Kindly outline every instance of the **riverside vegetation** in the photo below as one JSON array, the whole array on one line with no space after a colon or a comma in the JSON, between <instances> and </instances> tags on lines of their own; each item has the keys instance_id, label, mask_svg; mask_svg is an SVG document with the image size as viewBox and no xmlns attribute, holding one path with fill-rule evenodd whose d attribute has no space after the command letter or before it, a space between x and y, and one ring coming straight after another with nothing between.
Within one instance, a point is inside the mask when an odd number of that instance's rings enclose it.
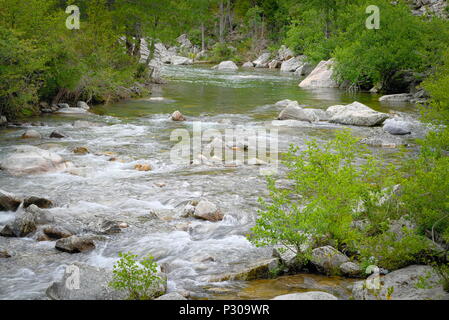
<instances>
[{"instance_id":1,"label":"riverside vegetation","mask_svg":"<svg viewBox=\"0 0 449 320\"><path fill-rule=\"evenodd\" d=\"M41 114L49 105L87 103L108 105L119 100L147 96L154 87L162 64L219 63L233 73L244 61L248 67L278 68L287 62L295 64L300 61L303 67L333 62L332 86L353 92L368 91L375 93L418 95L422 121L429 128L423 139L418 139L412 155L405 150L395 152L401 161L392 162L362 145L349 129L337 131L335 137L324 143L311 138L304 148L294 145L281 157L286 174L267 177L267 195L259 197L258 217L247 238L258 247L273 247L284 265L269 269L268 275L273 277L307 271L361 278L368 276L374 264L393 277L394 273L418 265L432 266L445 291L449 292L449 51L448 9L444 1L414 1L360 0L346 1L290 0L189 0L134 1L110 0L81 1L34 0L26 1L0 0L0 117L10 122ZM152 257L139 258L134 253L119 253L109 287L127 294L128 299L154 299L166 292L166 282ZM87 251L95 246L92 239L77 238L70 229L48 231L44 238L63 235L58 250L73 253ZM67 30L65 7L71 4L79 5L81 13L81 29ZM368 5L376 5L380 10L380 29L370 30L365 27ZM208 213L220 213L218 221L224 216L213 203L207 202ZM317 262L319 255L325 259L340 259L337 265ZM394 287L387 287L383 298L395 298ZM255 268L251 279L265 273ZM418 282L419 287L428 287L425 277ZM37 226L27 226L26 235L35 231ZM188 204L190 210L199 210L193 201ZM2 230L4 237L14 237L13 233ZM21 201L14 199L14 210L20 206ZM247 280L247 275L238 275L233 278ZM22 138L40 136L30 132ZM0 251L2 256L10 258L9 252ZM299 76L310 73L300 69ZM58 139L65 136L55 132ZM203 262L214 260L207 256ZM180 113L180 121L187 119ZM123 227L113 226L116 231Z\"/></svg>"}]
</instances>

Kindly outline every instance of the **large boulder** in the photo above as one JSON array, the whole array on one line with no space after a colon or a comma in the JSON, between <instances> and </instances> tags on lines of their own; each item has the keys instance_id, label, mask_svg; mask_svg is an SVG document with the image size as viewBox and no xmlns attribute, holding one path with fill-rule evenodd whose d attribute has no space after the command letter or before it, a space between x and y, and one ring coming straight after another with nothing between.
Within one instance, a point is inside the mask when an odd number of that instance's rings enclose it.
<instances>
[{"instance_id":1,"label":"large boulder","mask_svg":"<svg viewBox=\"0 0 449 320\"><path fill-rule=\"evenodd\" d=\"M16 211L17 209L20 205L22 201L22 200L13 194L0 189L0 211Z\"/></svg>"},{"instance_id":2,"label":"large boulder","mask_svg":"<svg viewBox=\"0 0 449 320\"><path fill-rule=\"evenodd\" d=\"M309 75L314 69L312 64L307 62L305 62L299 68L298 67L294 73L294 75L299 76L297 77L305 76Z\"/></svg>"},{"instance_id":3,"label":"large boulder","mask_svg":"<svg viewBox=\"0 0 449 320\"><path fill-rule=\"evenodd\" d=\"M284 61L288 60L293 57L294 57L294 52L284 45L282 45L278 51L278 52L277 56L280 61Z\"/></svg>"},{"instance_id":4,"label":"large boulder","mask_svg":"<svg viewBox=\"0 0 449 320\"><path fill-rule=\"evenodd\" d=\"M312 250L312 254L311 261L318 271L329 275L340 274L340 266L345 263L349 261L349 258L334 248L330 246L326 246L322 247L316 248Z\"/></svg>"},{"instance_id":5,"label":"large boulder","mask_svg":"<svg viewBox=\"0 0 449 320\"><path fill-rule=\"evenodd\" d=\"M244 68L253 68L254 66L253 62L246 62L241 66Z\"/></svg>"},{"instance_id":6,"label":"large boulder","mask_svg":"<svg viewBox=\"0 0 449 320\"><path fill-rule=\"evenodd\" d=\"M82 236L81 237L73 235L69 237L60 239L56 242L55 247L57 250L73 254L76 253L86 252L95 249L95 243L90 237Z\"/></svg>"},{"instance_id":7,"label":"large boulder","mask_svg":"<svg viewBox=\"0 0 449 320\"><path fill-rule=\"evenodd\" d=\"M283 72L294 72L305 63L298 57L294 57L282 63L280 71Z\"/></svg>"},{"instance_id":8,"label":"large boulder","mask_svg":"<svg viewBox=\"0 0 449 320\"><path fill-rule=\"evenodd\" d=\"M390 133L388 134L397 135L404 135L411 134L410 125L408 122L402 120L394 119L388 119L384 122L383 129L384 131Z\"/></svg>"},{"instance_id":9,"label":"large boulder","mask_svg":"<svg viewBox=\"0 0 449 320\"><path fill-rule=\"evenodd\" d=\"M38 131L34 130L28 130L21 135L22 139L41 139L41 135Z\"/></svg>"},{"instance_id":10,"label":"large boulder","mask_svg":"<svg viewBox=\"0 0 449 320\"><path fill-rule=\"evenodd\" d=\"M183 34L176 39L179 44L180 44L181 48L190 48L192 47L192 43L191 42L188 38L187 34Z\"/></svg>"},{"instance_id":11,"label":"large boulder","mask_svg":"<svg viewBox=\"0 0 449 320\"><path fill-rule=\"evenodd\" d=\"M201 200L196 206L193 215L196 218L214 222L222 220L224 216L220 209L214 204L212 202L205 200Z\"/></svg>"},{"instance_id":12,"label":"large boulder","mask_svg":"<svg viewBox=\"0 0 449 320\"><path fill-rule=\"evenodd\" d=\"M357 263L351 262L345 262L339 266L341 273L342 274L348 277L357 277L361 276L362 272L361 268L360 267Z\"/></svg>"},{"instance_id":13,"label":"large boulder","mask_svg":"<svg viewBox=\"0 0 449 320\"><path fill-rule=\"evenodd\" d=\"M366 281L362 281L355 283L352 293L355 300L361 300L445 300L449 300L449 293L444 291L440 277L430 266L418 265L414 265L394 271L380 278L379 287L375 286L375 281L368 286Z\"/></svg>"},{"instance_id":14,"label":"large boulder","mask_svg":"<svg viewBox=\"0 0 449 320\"><path fill-rule=\"evenodd\" d=\"M31 205L30 207L17 213L15 219L13 223L7 225L1 230L0 235L6 237L24 237L37 230L37 225L41 224L45 224L53 221L51 217L44 211L40 210L37 206Z\"/></svg>"},{"instance_id":15,"label":"large boulder","mask_svg":"<svg viewBox=\"0 0 449 320\"><path fill-rule=\"evenodd\" d=\"M174 65L189 65L193 63L193 60L189 58L180 56L172 56L170 62Z\"/></svg>"},{"instance_id":16,"label":"large boulder","mask_svg":"<svg viewBox=\"0 0 449 320\"><path fill-rule=\"evenodd\" d=\"M77 103L77 107L85 110L89 110L90 108L88 104L86 102L82 101L78 101Z\"/></svg>"},{"instance_id":17,"label":"large boulder","mask_svg":"<svg viewBox=\"0 0 449 320\"><path fill-rule=\"evenodd\" d=\"M64 161L62 157L55 153L32 146L24 145L15 147L15 150L0 162L0 169L8 171L12 175L19 175L36 174L61 171L66 169L72 167L72 163Z\"/></svg>"},{"instance_id":18,"label":"large boulder","mask_svg":"<svg viewBox=\"0 0 449 320\"><path fill-rule=\"evenodd\" d=\"M287 106L284 110L282 110L278 117L278 120L294 120L307 121L311 123L329 119L325 111L318 109L305 109L298 106L293 102Z\"/></svg>"},{"instance_id":19,"label":"large boulder","mask_svg":"<svg viewBox=\"0 0 449 320\"><path fill-rule=\"evenodd\" d=\"M155 59L157 61L159 61L164 64L168 64L171 63L171 59L175 54L175 53L167 49L164 44L159 42L160 43L156 43L154 47Z\"/></svg>"},{"instance_id":20,"label":"large boulder","mask_svg":"<svg viewBox=\"0 0 449 320\"><path fill-rule=\"evenodd\" d=\"M272 299L273 300L338 300L338 298L326 292L313 291L311 292L295 293L278 296Z\"/></svg>"},{"instance_id":21,"label":"large boulder","mask_svg":"<svg viewBox=\"0 0 449 320\"><path fill-rule=\"evenodd\" d=\"M257 58L257 59L253 61L253 65L254 64L256 68L267 68L270 60L271 54L267 52L268 53L264 53Z\"/></svg>"},{"instance_id":22,"label":"large boulder","mask_svg":"<svg viewBox=\"0 0 449 320\"><path fill-rule=\"evenodd\" d=\"M333 60L326 61L321 61L318 65L299 85L300 87L305 88L334 88L339 87L335 80L332 79L333 75L333 71L332 68L333 64Z\"/></svg>"},{"instance_id":23,"label":"large boulder","mask_svg":"<svg viewBox=\"0 0 449 320\"><path fill-rule=\"evenodd\" d=\"M327 109L327 112L330 117L330 122L335 123L347 125L362 126L366 126L370 127L380 125L387 119L390 118L388 114L378 112L359 102L355 102L348 105L343 106L343 105L332 106Z\"/></svg>"},{"instance_id":24,"label":"large boulder","mask_svg":"<svg viewBox=\"0 0 449 320\"><path fill-rule=\"evenodd\" d=\"M412 94L402 93L404 94L399 94L385 95L379 98L379 101L382 102L409 102L413 99L413 95Z\"/></svg>"},{"instance_id":25,"label":"large boulder","mask_svg":"<svg viewBox=\"0 0 449 320\"><path fill-rule=\"evenodd\" d=\"M238 66L232 61L223 61L218 65L214 67L214 69L221 70L229 70L234 71L238 70Z\"/></svg>"}]
</instances>

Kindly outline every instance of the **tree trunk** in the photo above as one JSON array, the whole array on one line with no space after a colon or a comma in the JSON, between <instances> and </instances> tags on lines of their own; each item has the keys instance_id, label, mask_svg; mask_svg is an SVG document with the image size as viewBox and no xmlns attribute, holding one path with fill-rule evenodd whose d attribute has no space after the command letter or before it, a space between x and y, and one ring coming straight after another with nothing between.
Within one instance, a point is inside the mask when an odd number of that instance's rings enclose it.
<instances>
[{"instance_id":1,"label":"tree trunk","mask_svg":"<svg viewBox=\"0 0 449 320\"><path fill-rule=\"evenodd\" d=\"M219 39L220 43L224 43L224 36L225 22L224 5L223 0L221 0L220 3L219 13L220 17L219 28Z\"/></svg>"},{"instance_id":2,"label":"tree trunk","mask_svg":"<svg viewBox=\"0 0 449 320\"><path fill-rule=\"evenodd\" d=\"M201 40L202 42L201 46L203 52L205 49L205 30L204 21L201 25Z\"/></svg>"}]
</instances>

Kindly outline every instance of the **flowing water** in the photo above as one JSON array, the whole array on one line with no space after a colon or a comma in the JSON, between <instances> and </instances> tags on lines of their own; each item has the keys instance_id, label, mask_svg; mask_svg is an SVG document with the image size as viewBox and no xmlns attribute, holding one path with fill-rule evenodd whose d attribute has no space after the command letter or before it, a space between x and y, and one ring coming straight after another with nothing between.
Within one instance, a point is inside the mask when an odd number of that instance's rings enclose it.
<instances>
[{"instance_id":1,"label":"flowing water","mask_svg":"<svg viewBox=\"0 0 449 320\"><path fill-rule=\"evenodd\" d=\"M336 89L308 91L298 88L299 78L267 70L250 70L233 73L213 71L208 67L197 67L167 67L164 72L169 84L155 87L149 98L96 107L87 115L49 115L30 120L44 122L45 126L34 128L44 136L42 140L20 140L24 128L11 128L0 131L0 156L5 156L13 145L30 144L50 149L72 162L77 168L69 172L13 177L0 170L0 188L23 197L33 195L50 198L58 205L49 212L73 223L85 223L107 218L128 223L130 227L119 233L96 241L97 247L93 252L72 255L56 251L52 242L38 242L29 238L0 238L0 247L14 253L12 258L0 260L0 299L45 299L45 288L61 277L67 265L77 261L111 269L120 252L129 251L140 255L152 254L168 274L168 291L188 291L192 298L207 299L268 299L280 294L312 290L323 290L347 299L351 281L314 275L298 275L271 280L210 282L210 280L224 274L238 272L249 265L271 257L271 248L256 248L247 241L246 236L255 221L258 197L266 195L265 181L258 167L245 164L234 168L221 165L177 165L170 162L170 151L175 143L170 141L170 133L179 127L191 130L194 122L200 121L204 129L279 129L279 151L286 151L290 143L302 146L310 137L325 142L342 126L327 124L284 125L274 120L281 109L272 104L283 99L297 100L302 104L320 108L359 101L379 111L393 111L410 118L417 118L417 110L409 105L388 106L379 104L378 96L364 93L352 94ZM178 216L188 200L205 198L218 205L225 214L224 221L213 223ZM168 119L170 114L178 109L189 119L185 122L173 122ZM78 119L94 122L99 125L79 129L71 124ZM15 214L0 212L0 227L12 221ZM92 153L85 155L76 155L71 151L78 146L87 147ZM153 170L146 172L134 170L135 164L150 164ZM353 128L354 135L367 136L373 129ZM67 137L62 139L48 139L49 134L56 129ZM395 155L393 151L375 149L388 156ZM118 161L110 161L113 156Z\"/></svg>"}]
</instances>

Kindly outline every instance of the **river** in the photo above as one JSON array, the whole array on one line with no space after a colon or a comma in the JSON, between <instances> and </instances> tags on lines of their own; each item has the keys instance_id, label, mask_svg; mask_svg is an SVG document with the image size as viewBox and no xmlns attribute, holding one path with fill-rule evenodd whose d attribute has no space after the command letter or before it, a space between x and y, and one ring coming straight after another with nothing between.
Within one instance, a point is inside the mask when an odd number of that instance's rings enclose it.
<instances>
[{"instance_id":1,"label":"river","mask_svg":"<svg viewBox=\"0 0 449 320\"><path fill-rule=\"evenodd\" d=\"M212 278L241 270L250 264L271 257L271 248L256 248L245 238L255 221L258 197L266 195L265 181L257 166L244 165L233 168L216 165L183 166L171 163L169 155L174 143L170 141L170 133L177 128L191 129L194 122L201 121L203 127L223 130L229 128L258 129L279 129L279 151L286 151L291 143L302 146L311 137L323 142L331 138L342 126L327 124L316 125L305 123L299 126L283 126L273 122L282 108L272 105L278 100L289 99L318 108L359 101L379 111L393 111L411 119L419 117L416 108L410 105L385 106L378 102L379 96L366 93L351 94L338 89L304 90L298 87L299 79L291 75L269 70L244 70L234 73L215 71L206 66L184 67L169 66L164 69L164 76L170 81L166 84L154 87L152 97L92 108L92 113L81 115L47 115L29 120L45 122L45 126L35 127L43 136L42 140L20 140L24 128L10 128L0 131L0 155L5 156L13 145L30 144L50 149L74 163L77 169L71 172L15 177L0 171L0 188L21 196L35 195L54 200L56 207L48 210L53 214L79 221L91 221L105 217L126 222L130 228L97 242L97 248L92 252L72 255L55 250L53 242L38 242L29 238L0 238L0 245L15 253L12 258L0 260L0 299L45 299L45 289L62 275L66 266L76 261L111 269L121 251L131 251L137 255L152 254L168 273L168 291L186 291L195 299L268 299L280 294L316 289L333 293L342 298L349 298L350 280L305 274L269 280L210 282ZM178 217L187 201L203 197L218 205L225 214L224 221L214 223ZM72 122L79 119L91 121L101 125L80 129L73 127ZM179 110L188 118L187 122L174 122L167 119L174 110ZM14 214L0 212L0 227L12 221ZM140 163L150 164L153 170L147 172L134 170L134 166ZM86 155L75 155L72 150L80 145L92 151ZM354 134L362 137L369 135L372 129L353 128ZM65 134L64 139L49 139L49 135L54 129ZM372 149L388 156L394 156L394 150ZM109 161L111 156L117 157L118 161Z\"/></svg>"}]
</instances>

